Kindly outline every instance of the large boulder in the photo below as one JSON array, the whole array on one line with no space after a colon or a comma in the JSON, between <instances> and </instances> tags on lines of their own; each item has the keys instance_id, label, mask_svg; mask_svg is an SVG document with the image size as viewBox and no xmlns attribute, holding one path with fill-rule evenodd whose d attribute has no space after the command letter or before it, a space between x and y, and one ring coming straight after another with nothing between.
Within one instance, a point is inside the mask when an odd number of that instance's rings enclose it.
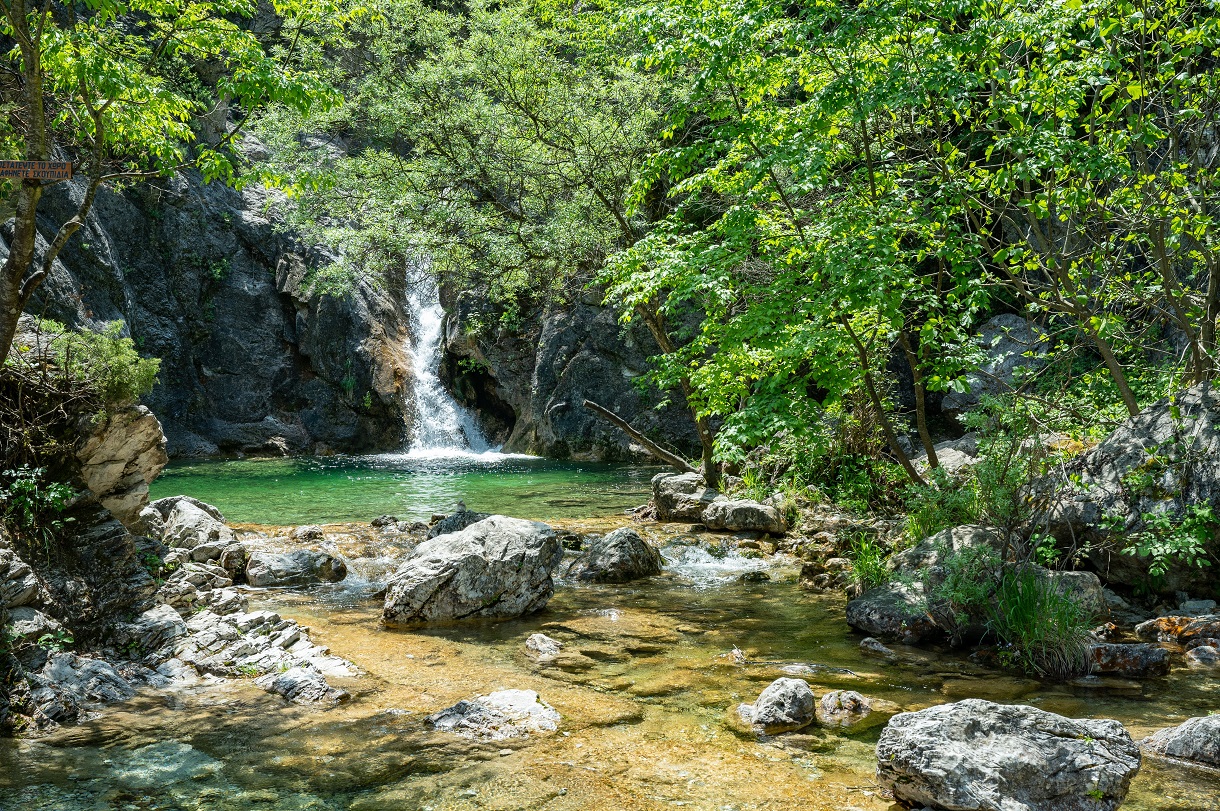
<instances>
[{"instance_id":1,"label":"large boulder","mask_svg":"<svg viewBox=\"0 0 1220 811\"><path fill-rule=\"evenodd\" d=\"M82 438L76 450L81 478L96 500L127 526L133 526L148 501L149 486L167 464L166 439L159 421L147 407L137 405L110 411L95 424L89 425L90 417L82 425Z\"/></svg>"},{"instance_id":2,"label":"large boulder","mask_svg":"<svg viewBox=\"0 0 1220 811\"><path fill-rule=\"evenodd\" d=\"M1036 484L1039 512L1034 523L1056 536L1063 544L1089 550L1089 560L1107 582L1143 587L1148 582L1149 560L1123 551L1138 535L1151 531L1146 517L1155 515L1172 523L1188 519L1200 509L1220 510L1220 407L1220 391L1206 382L1152 405L1128 420L1097 446ZM1220 595L1220 565L1200 568L1173 561L1165 575L1155 581L1162 592L1187 591L1193 594ZM1214 560L1220 556L1220 543L1214 533L1205 546L1205 554Z\"/></svg>"},{"instance_id":3,"label":"large boulder","mask_svg":"<svg viewBox=\"0 0 1220 811\"><path fill-rule=\"evenodd\" d=\"M721 494L710 488L706 487L702 476L696 473L660 473L652 478L652 502L656 510L657 521L682 521L693 522L702 521L705 509Z\"/></svg>"},{"instance_id":4,"label":"large boulder","mask_svg":"<svg viewBox=\"0 0 1220 811\"><path fill-rule=\"evenodd\" d=\"M257 551L250 554L245 570L247 584L257 587L279 587L312 585L325 582L339 582L347 576L347 566L341 558L320 551L303 549L284 553L278 553Z\"/></svg>"},{"instance_id":5,"label":"large boulder","mask_svg":"<svg viewBox=\"0 0 1220 811\"><path fill-rule=\"evenodd\" d=\"M552 572L562 558L563 550L556 533L545 524L496 515L474 524L461 531L425 541L400 566L388 581L382 620L389 626L470 618L510 618L537 611L544 607L553 594Z\"/></svg>"},{"instance_id":6,"label":"large boulder","mask_svg":"<svg viewBox=\"0 0 1220 811\"><path fill-rule=\"evenodd\" d=\"M1110 720L1073 720L1031 707L1002 705L976 699L971 699L895 716L883 731L877 745L878 780L901 804L968 811L1111 811L1121 804L1141 761L1139 749L1119 722Z\"/></svg>"},{"instance_id":7,"label":"large boulder","mask_svg":"<svg viewBox=\"0 0 1220 811\"><path fill-rule=\"evenodd\" d=\"M1049 343L1039 328L1017 315L1002 314L992 318L980 327L976 340L983 353L983 360L978 369L967 374L968 389L963 392L949 392L942 400L942 410L959 413L977 406L985 395L995 396L1011 391L1020 369L1037 369L1045 364Z\"/></svg>"},{"instance_id":8,"label":"large boulder","mask_svg":"<svg viewBox=\"0 0 1220 811\"><path fill-rule=\"evenodd\" d=\"M177 500L166 516L162 540L168 547L189 550L193 560L204 561L217 559L225 548L237 542L235 534L222 520L217 518L218 513L205 509L192 499Z\"/></svg>"},{"instance_id":9,"label":"large boulder","mask_svg":"<svg viewBox=\"0 0 1220 811\"><path fill-rule=\"evenodd\" d=\"M1140 745L1148 753L1168 758L1202 765L1214 768L1220 768L1220 716L1209 716L1192 718L1178 726L1160 730L1142 741Z\"/></svg>"},{"instance_id":10,"label":"large boulder","mask_svg":"<svg viewBox=\"0 0 1220 811\"><path fill-rule=\"evenodd\" d=\"M807 726L815 720L815 696L807 682L794 678L778 678L765 688L753 705L743 704L737 709L742 720L762 732L771 735L798 730Z\"/></svg>"},{"instance_id":11,"label":"large boulder","mask_svg":"<svg viewBox=\"0 0 1220 811\"><path fill-rule=\"evenodd\" d=\"M711 529L733 531L754 531L782 535L787 531L787 522L782 512L774 506L747 499L730 499L718 497L705 507L700 520Z\"/></svg>"},{"instance_id":12,"label":"large boulder","mask_svg":"<svg viewBox=\"0 0 1220 811\"><path fill-rule=\"evenodd\" d=\"M578 579L596 582L621 583L658 574L662 571L663 559L659 552L649 544L634 530L628 527L622 527L590 542L584 555L576 561L570 570L570 574Z\"/></svg>"},{"instance_id":13,"label":"large boulder","mask_svg":"<svg viewBox=\"0 0 1220 811\"><path fill-rule=\"evenodd\" d=\"M922 585L918 582L909 584L895 581L870 590L848 603L846 610L846 622L854 629L871 637L900 641L910 644L941 635L944 631L938 627L928 611Z\"/></svg>"}]
</instances>

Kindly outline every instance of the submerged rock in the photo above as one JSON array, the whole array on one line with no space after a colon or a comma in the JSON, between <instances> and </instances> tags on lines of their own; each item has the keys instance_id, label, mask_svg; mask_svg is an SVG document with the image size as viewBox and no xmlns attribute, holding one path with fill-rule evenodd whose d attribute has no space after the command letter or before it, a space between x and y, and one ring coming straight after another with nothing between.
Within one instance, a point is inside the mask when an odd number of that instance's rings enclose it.
<instances>
[{"instance_id":1,"label":"submerged rock","mask_svg":"<svg viewBox=\"0 0 1220 811\"><path fill-rule=\"evenodd\" d=\"M975 698L898 715L890 720L877 745L878 779L902 804L969 811L1112 811L1120 806L1140 765L1139 749L1119 722L1110 720L1073 720L1027 706L1001 705Z\"/></svg>"},{"instance_id":2,"label":"submerged rock","mask_svg":"<svg viewBox=\"0 0 1220 811\"><path fill-rule=\"evenodd\" d=\"M790 678L778 678L763 690L753 705L741 704L738 709L741 719L753 727L771 735L800 730L815 721L815 696L807 682L802 679Z\"/></svg>"},{"instance_id":3,"label":"submerged rock","mask_svg":"<svg viewBox=\"0 0 1220 811\"><path fill-rule=\"evenodd\" d=\"M908 584L893 582L885 585L872 589L848 603L846 610L846 620L851 627L872 637L914 643L926 638L938 635L941 631L926 610L921 583Z\"/></svg>"},{"instance_id":4,"label":"submerged rock","mask_svg":"<svg viewBox=\"0 0 1220 811\"><path fill-rule=\"evenodd\" d=\"M590 542L586 553L573 564L569 574L581 580L610 583L621 583L658 574L662 571L663 559L660 553L643 539L636 531L628 527L622 527Z\"/></svg>"},{"instance_id":5,"label":"submerged rock","mask_svg":"<svg viewBox=\"0 0 1220 811\"><path fill-rule=\"evenodd\" d=\"M251 586L262 587L304 586L325 582L339 582L347 576L347 566L341 558L316 550L296 550L288 553L254 552L250 554L245 571L247 581Z\"/></svg>"},{"instance_id":6,"label":"submerged rock","mask_svg":"<svg viewBox=\"0 0 1220 811\"><path fill-rule=\"evenodd\" d=\"M1191 718L1179 726L1163 729L1144 739L1140 744L1145 751L1155 755L1216 768L1220 768L1220 716L1212 716Z\"/></svg>"},{"instance_id":7,"label":"submerged rock","mask_svg":"<svg viewBox=\"0 0 1220 811\"><path fill-rule=\"evenodd\" d=\"M561 714L540 700L539 694L531 690L509 689L462 701L426 718L426 723L435 729L477 739L500 740L557 730Z\"/></svg>"},{"instance_id":8,"label":"submerged rock","mask_svg":"<svg viewBox=\"0 0 1220 811\"><path fill-rule=\"evenodd\" d=\"M384 624L394 625L463 619L472 617L507 618L528 614L543 608L553 595L552 572L562 558L563 551L555 532L545 524L496 515L478 522L458 532L439 536L420 544L388 581L383 613Z\"/></svg>"},{"instance_id":9,"label":"submerged rock","mask_svg":"<svg viewBox=\"0 0 1220 811\"><path fill-rule=\"evenodd\" d=\"M294 667L284 672L269 673L255 680L255 684L266 691L280 696L295 703L304 704L327 702L338 702L348 700L351 696L347 691L332 687L320 673L300 667Z\"/></svg>"},{"instance_id":10,"label":"submerged rock","mask_svg":"<svg viewBox=\"0 0 1220 811\"><path fill-rule=\"evenodd\" d=\"M839 690L824 694L816 707L816 719L822 726L841 728L855 727L863 725L873 726L902 710L891 702L866 697L857 692L848 690Z\"/></svg>"},{"instance_id":11,"label":"submerged rock","mask_svg":"<svg viewBox=\"0 0 1220 811\"><path fill-rule=\"evenodd\" d=\"M1220 667L1220 646L1210 645L1203 645L1192 648L1186 652L1186 660L1189 665L1201 667Z\"/></svg>"},{"instance_id":12,"label":"submerged rock","mask_svg":"<svg viewBox=\"0 0 1220 811\"><path fill-rule=\"evenodd\" d=\"M1090 647L1094 673L1111 674L1129 677L1142 677L1163 676L1169 673L1170 666L1169 651L1158 645L1146 643L1138 644L1097 644Z\"/></svg>"},{"instance_id":13,"label":"submerged rock","mask_svg":"<svg viewBox=\"0 0 1220 811\"><path fill-rule=\"evenodd\" d=\"M525 644L526 651L538 661L553 661L559 654L564 647L563 643L541 633L536 633L528 637Z\"/></svg>"}]
</instances>

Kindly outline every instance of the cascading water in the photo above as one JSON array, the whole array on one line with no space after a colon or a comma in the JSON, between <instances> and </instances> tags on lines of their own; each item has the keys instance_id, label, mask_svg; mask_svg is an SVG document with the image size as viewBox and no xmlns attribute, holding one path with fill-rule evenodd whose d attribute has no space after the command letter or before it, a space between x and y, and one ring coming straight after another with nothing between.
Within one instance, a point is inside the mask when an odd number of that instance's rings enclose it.
<instances>
[{"instance_id":1,"label":"cascading water","mask_svg":"<svg viewBox=\"0 0 1220 811\"><path fill-rule=\"evenodd\" d=\"M425 273L425 279L416 284L410 302L415 314L415 340L412 352L413 362L416 423L409 454L421 456L447 456L485 453L492 449L471 414L454 399L441 383L438 372L442 357L443 321L444 315L435 281Z\"/></svg>"}]
</instances>

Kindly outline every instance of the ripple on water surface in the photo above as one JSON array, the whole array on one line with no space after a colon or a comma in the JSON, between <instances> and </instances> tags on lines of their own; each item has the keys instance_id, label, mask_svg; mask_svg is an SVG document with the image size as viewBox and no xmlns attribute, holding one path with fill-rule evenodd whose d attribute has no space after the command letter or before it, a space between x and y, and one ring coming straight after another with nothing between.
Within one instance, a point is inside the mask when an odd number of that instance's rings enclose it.
<instances>
[{"instance_id":1,"label":"ripple on water surface","mask_svg":"<svg viewBox=\"0 0 1220 811\"><path fill-rule=\"evenodd\" d=\"M351 457L308 457L181 462L170 465L151 487L153 498L186 493L218 507L231 522L283 525L369 520L385 513L407 520L427 520L434 512L450 513L458 501L464 501L469 509L539 519L560 519L615 514L648 501L650 477L660 469L597 463L559 462L515 454L442 451Z\"/></svg>"}]
</instances>

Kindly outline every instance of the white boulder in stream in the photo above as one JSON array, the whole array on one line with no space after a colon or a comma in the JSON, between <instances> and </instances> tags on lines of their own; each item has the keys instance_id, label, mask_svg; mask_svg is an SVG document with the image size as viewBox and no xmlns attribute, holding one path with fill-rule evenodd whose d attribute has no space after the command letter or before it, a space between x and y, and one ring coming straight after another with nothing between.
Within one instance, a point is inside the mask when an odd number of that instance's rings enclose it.
<instances>
[{"instance_id":1,"label":"white boulder in stream","mask_svg":"<svg viewBox=\"0 0 1220 811\"><path fill-rule=\"evenodd\" d=\"M756 729L770 735L798 730L811 724L815 719L815 696L807 682L794 678L779 678L766 687L753 705L741 704L738 709L741 719Z\"/></svg>"},{"instance_id":2,"label":"white boulder in stream","mask_svg":"<svg viewBox=\"0 0 1220 811\"><path fill-rule=\"evenodd\" d=\"M437 730L456 733L465 737L487 740L500 740L557 730L560 714L540 699L538 694L532 690L510 689L494 692L489 695L461 701L428 717L425 722Z\"/></svg>"},{"instance_id":3,"label":"white boulder in stream","mask_svg":"<svg viewBox=\"0 0 1220 811\"><path fill-rule=\"evenodd\" d=\"M893 717L877 742L878 779L902 804L969 811L1113 811L1120 806L1141 763L1140 750L1120 723L1112 720L1073 720L1028 706L1009 706L976 699L959 701Z\"/></svg>"},{"instance_id":4,"label":"white boulder in stream","mask_svg":"<svg viewBox=\"0 0 1220 811\"><path fill-rule=\"evenodd\" d=\"M1161 730L1140 742L1143 749L1151 754L1175 760L1187 762L1220 769L1220 715L1191 718L1179 726Z\"/></svg>"},{"instance_id":5,"label":"white boulder in stream","mask_svg":"<svg viewBox=\"0 0 1220 811\"><path fill-rule=\"evenodd\" d=\"M383 613L383 622L390 626L473 618L512 618L537 611L544 607L553 595L552 572L561 560L563 550L556 533L546 524L496 515L475 523L460 531L440 536L420 544L388 580Z\"/></svg>"}]
</instances>

